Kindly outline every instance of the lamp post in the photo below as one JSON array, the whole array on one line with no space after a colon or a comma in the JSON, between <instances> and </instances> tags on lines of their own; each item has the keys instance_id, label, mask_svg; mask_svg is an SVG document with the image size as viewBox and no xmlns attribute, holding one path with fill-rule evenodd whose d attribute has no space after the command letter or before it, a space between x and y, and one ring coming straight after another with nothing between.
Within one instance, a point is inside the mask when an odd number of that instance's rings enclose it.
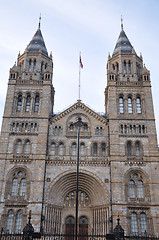
<instances>
[{"instance_id":1,"label":"lamp post","mask_svg":"<svg viewBox=\"0 0 159 240\"><path fill-rule=\"evenodd\" d=\"M80 115L79 113L77 124L76 122L77 128L77 142L78 140L77 147L77 165L76 180L76 221L75 236L75 240L77 240L78 233L77 229L78 231L78 197L79 181L79 152L80 136L80 129L82 124L82 120L80 116Z\"/></svg>"}]
</instances>

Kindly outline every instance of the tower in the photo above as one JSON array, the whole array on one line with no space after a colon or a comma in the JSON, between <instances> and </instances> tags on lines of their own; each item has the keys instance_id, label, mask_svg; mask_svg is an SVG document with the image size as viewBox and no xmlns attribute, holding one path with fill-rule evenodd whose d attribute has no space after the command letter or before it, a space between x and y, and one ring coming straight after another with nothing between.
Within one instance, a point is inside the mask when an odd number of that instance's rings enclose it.
<instances>
[{"instance_id":1,"label":"tower","mask_svg":"<svg viewBox=\"0 0 159 240\"><path fill-rule=\"evenodd\" d=\"M156 131L152 97L151 90L151 84L150 73L143 63L142 55L138 56L131 44L123 28L123 22L121 22L121 31L114 50L112 56L108 55L107 70L107 86L105 90L105 111L108 117L109 121L110 149L110 157L112 168L112 197L113 211L117 212L119 208L120 215L123 220L122 225L128 234L144 234L145 231L152 234L157 232L156 212L158 211L158 207L157 200L159 196L155 189L158 189L157 179L155 175L159 162L158 152Z\"/></svg>"},{"instance_id":2,"label":"tower","mask_svg":"<svg viewBox=\"0 0 159 240\"><path fill-rule=\"evenodd\" d=\"M7 232L21 232L27 220L26 216L29 210L32 210L34 217L34 224L36 228L39 228L41 216L43 197L43 186L45 171L45 163L47 152L48 125L50 116L52 115L54 102L54 89L52 83L53 68L52 53L49 57L40 28L40 19L39 21L38 29L23 54L18 54L17 63L10 69L9 76L8 87L4 112L1 135L1 149L0 153L1 169L1 187L0 191L1 201L1 205L0 212L2 216L1 219L1 225L5 230Z\"/></svg>"}]
</instances>

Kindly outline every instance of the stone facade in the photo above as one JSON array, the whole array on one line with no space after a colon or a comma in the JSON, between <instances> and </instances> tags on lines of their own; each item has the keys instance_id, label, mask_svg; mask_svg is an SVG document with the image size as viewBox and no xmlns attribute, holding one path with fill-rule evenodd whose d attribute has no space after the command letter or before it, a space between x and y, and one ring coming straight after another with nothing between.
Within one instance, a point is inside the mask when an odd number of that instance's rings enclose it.
<instances>
[{"instance_id":1,"label":"stone facade","mask_svg":"<svg viewBox=\"0 0 159 240\"><path fill-rule=\"evenodd\" d=\"M38 29L23 54L18 56L17 63L10 70L6 100L0 140L0 158L1 164L0 173L0 190L1 202L0 209L1 225L5 232L21 232L27 221L28 211L32 210L32 222L35 230L50 233L70 232L75 223L76 197L76 171L78 147L77 135L78 129L78 118L83 119L80 128L79 157L79 197L78 230L96 234L107 234L113 227L113 220L119 211L122 226L127 234L153 234L158 235L159 209L159 157L151 89L150 73L143 64L142 56L137 56L121 25L121 31L112 56L108 55L107 70L107 86L105 90L105 115L99 115L79 100L66 110L56 115L53 111L54 101L54 88L52 83L53 73L53 65L52 56L48 54L39 25Z\"/></svg>"}]
</instances>

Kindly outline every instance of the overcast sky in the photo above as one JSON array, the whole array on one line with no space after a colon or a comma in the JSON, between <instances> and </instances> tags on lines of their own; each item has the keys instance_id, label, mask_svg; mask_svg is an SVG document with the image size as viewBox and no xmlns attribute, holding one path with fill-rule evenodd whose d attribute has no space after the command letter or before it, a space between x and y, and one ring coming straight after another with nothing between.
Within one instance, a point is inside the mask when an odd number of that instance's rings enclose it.
<instances>
[{"instance_id":1,"label":"overcast sky","mask_svg":"<svg viewBox=\"0 0 159 240\"><path fill-rule=\"evenodd\" d=\"M124 29L137 54L142 53L145 65L150 70L155 113L158 136L159 139L159 62L158 58L159 54L159 0L56 0L6 0L1 2L0 9L0 68L1 72L0 77L1 90L0 99L0 119L2 118L7 87L9 70L13 65L17 58L18 52L23 53L27 45L32 38L38 27L38 20L40 13L42 14L41 28L47 49L49 53L52 51L54 64L54 71L53 84L55 88L55 103L54 112L61 111L77 101L78 95L78 80L79 58L79 52L81 51L84 68L81 73L81 95L82 101L97 112L104 112L104 92L106 85L106 65L108 53L112 54L120 32L120 24L121 14L123 17Z\"/></svg>"}]
</instances>

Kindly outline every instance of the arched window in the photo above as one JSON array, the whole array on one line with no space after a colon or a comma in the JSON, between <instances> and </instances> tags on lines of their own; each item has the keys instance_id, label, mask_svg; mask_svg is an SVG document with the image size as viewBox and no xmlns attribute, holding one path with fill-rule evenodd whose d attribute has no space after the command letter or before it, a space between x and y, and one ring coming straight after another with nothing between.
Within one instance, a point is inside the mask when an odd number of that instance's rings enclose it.
<instances>
[{"instance_id":1,"label":"arched window","mask_svg":"<svg viewBox=\"0 0 159 240\"><path fill-rule=\"evenodd\" d=\"M15 177L12 181L12 185L11 194L13 196L17 196L18 194L18 181Z\"/></svg>"},{"instance_id":2,"label":"arched window","mask_svg":"<svg viewBox=\"0 0 159 240\"><path fill-rule=\"evenodd\" d=\"M130 156L132 155L132 148L131 141L128 141L127 144L127 155Z\"/></svg>"},{"instance_id":3,"label":"arched window","mask_svg":"<svg viewBox=\"0 0 159 240\"><path fill-rule=\"evenodd\" d=\"M15 233L17 233L17 234L22 232L22 227L23 217L22 210L18 210L16 217L15 229Z\"/></svg>"},{"instance_id":4,"label":"arched window","mask_svg":"<svg viewBox=\"0 0 159 240\"><path fill-rule=\"evenodd\" d=\"M128 70L130 74L131 72L131 63L129 59L128 66Z\"/></svg>"},{"instance_id":5,"label":"arched window","mask_svg":"<svg viewBox=\"0 0 159 240\"><path fill-rule=\"evenodd\" d=\"M132 98L130 97L128 97L128 113L132 114L130 113L134 112L132 110Z\"/></svg>"},{"instance_id":6,"label":"arched window","mask_svg":"<svg viewBox=\"0 0 159 240\"><path fill-rule=\"evenodd\" d=\"M136 156L140 156L140 142L138 140L135 144L135 150Z\"/></svg>"},{"instance_id":7,"label":"arched window","mask_svg":"<svg viewBox=\"0 0 159 240\"><path fill-rule=\"evenodd\" d=\"M82 142L80 145L80 155L84 156L85 154L85 144Z\"/></svg>"},{"instance_id":8,"label":"arched window","mask_svg":"<svg viewBox=\"0 0 159 240\"><path fill-rule=\"evenodd\" d=\"M123 97L119 97L119 113L124 113L124 104Z\"/></svg>"},{"instance_id":9,"label":"arched window","mask_svg":"<svg viewBox=\"0 0 159 240\"><path fill-rule=\"evenodd\" d=\"M56 151L56 146L54 142L52 144L51 142L50 153L50 154L55 155Z\"/></svg>"},{"instance_id":10,"label":"arched window","mask_svg":"<svg viewBox=\"0 0 159 240\"><path fill-rule=\"evenodd\" d=\"M135 198L135 184L133 180L130 180L129 183L129 197L131 198Z\"/></svg>"},{"instance_id":11,"label":"arched window","mask_svg":"<svg viewBox=\"0 0 159 240\"><path fill-rule=\"evenodd\" d=\"M37 69L36 68L36 59L34 59L33 66L33 70Z\"/></svg>"},{"instance_id":12,"label":"arched window","mask_svg":"<svg viewBox=\"0 0 159 240\"><path fill-rule=\"evenodd\" d=\"M141 134L141 126L140 124L138 130L139 128L139 134Z\"/></svg>"},{"instance_id":13,"label":"arched window","mask_svg":"<svg viewBox=\"0 0 159 240\"><path fill-rule=\"evenodd\" d=\"M30 69L32 64L32 60L30 58L29 63L29 69Z\"/></svg>"},{"instance_id":14,"label":"arched window","mask_svg":"<svg viewBox=\"0 0 159 240\"><path fill-rule=\"evenodd\" d=\"M101 126L100 128L100 136L102 136L103 132L103 128Z\"/></svg>"},{"instance_id":15,"label":"arched window","mask_svg":"<svg viewBox=\"0 0 159 240\"><path fill-rule=\"evenodd\" d=\"M137 219L137 215L134 211L132 214L131 212L131 233L135 235L138 235L138 226Z\"/></svg>"},{"instance_id":16,"label":"arched window","mask_svg":"<svg viewBox=\"0 0 159 240\"><path fill-rule=\"evenodd\" d=\"M42 62L41 65L41 73L43 73L44 67L44 62Z\"/></svg>"},{"instance_id":17,"label":"arched window","mask_svg":"<svg viewBox=\"0 0 159 240\"><path fill-rule=\"evenodd\" d=\"M123 65L124 69L124 73L128 72L127 71L126 66L126 61L124 59L124 64Z\"/></svg>"},{"instance_id":18,"label":"arched window","mask_svg":"<svg viewBox=\"0 0 159 240\"><path fill-rule=\"evenodd\" d=\"M121 134L123 134L123 125L121 125Z\"/></svg>"},{"instance_id":19,"label":"arched window","mask_svg":"<svg viewBox=\"0 0 159 240\"><path fill-rule=\"evenodd\" d=\"M144 198L144 191L143 182L140 180L138 180L137 185L137 194L138 198Z\"/></svg>"},{"instance_id":20,"label":"arched window","mask_svg":"<svg viewBox=\"0 0 159 240\"><path fill-rule=\"evenodd\" d=\"M7 224L6 229L7 233L10 233L10 235L13 231L14 215L14 211L13 210L9 210L8 213L7 220Z\"/></svg>"},{"instance_id":21,"label":"arched window","mask_svg":"<svg viewBox=\"0 0 159 240\"><path fill-rule=\"evenodd\" d=\"M130 125L130 134L132 134L132 125Z\"/></svg>"},{"instance_id":22,"label":"arched window","mask_svg":"<svg viewBox=\"0 0 159 240\"><path fill-rule=\"evenodd\" d=\"M86 124L84 124L84 132L88 132L88 125Z\"/></svg>"},{"instance_id":23,"label":"arched window","mask_svg":"<svg viewBox=\"0 0 159 240\"><path fill-rule=\"evenodd\" d=\"M97 143L93 143L93 156L97 156L98 152Z\"/></svg>"},{"instance_id":24,"label":"arched window","mask_svg":"<svg viewBox=\"0 0 159 240\"><path fill-rule=\"evenodd\" d=\"M106 145L107 144L103 143L101 145L101 153L103 157L106 155Z\"/></svg>"},{"instance_id":25,"label":"arched window","mask_svg":"<svg viewBox=\"0 0 159 240\"><path fill-rule=\"evenodd\" d=\"M17 104L17 112L20 112L21 111L22 103L22 97L21 93L18 97Z\"/></svg>"},{"instance_id":26,"label":"arched window","mask_svg":"<svg viewBox=\"0 0 159 240\"><path fill-rule=\"evenodd\" d=\"M19 196L25 196L26 192L26 179L24 178L22 178L20 182Z\"/></svg>"},{"instance_id":27,"label":"arched window","mask_svg":"<svg viewBox=\"0 0 159 240\"><path fill-rule=\"evenodd\" d=\"M15 149L15 153L20 154L22 153L22 142L19 138L16 143Z\"/></svg>"},{"instance_id":28,"label":"arched window","mask_svg":"<svg viewBox=\"0 0 159 240\"><path fill-rule=\"evenodd\" d=\"M140 223L141 235L146 235L147 233L147 221L146 214L145 213L141 213L140 216Z\"/></svg>"},{"instance_id":29,"label":"arched window","mask_svg":"<svg viewBox=\"0 0 159 240\"><path fill-rule=\"evenodd\" d=\"M71 144L73 145L71 146L72 150L72 155L74 155L75 157L76 153L76 143L75 142Z\"/></svg>"},{"instance_id":30,"label":"arched window","mask_svg":"<svg viewBox=\"0 0 159 240\"><path fill-rule=\"evenodd\" d=\"M36 95L35 98L34 108L34 112L38 112L39 110L39 95Z\"/></svg>"},{"instance_id":31,"label":"arched window","mask_svg":"<svg viewBox=\"0 0 159 240\"><path fill-rule=\"evenodd\" d=\"M70 124L70 128L69 126L70 131L74 131L74 127L73 124Z\"/></svg>"},{"instance_id":32,"label":"arched window","mask_svg":"<svg viewBox=\"0 0 159 240\"><path fill-rule=\"evenodd\" d=\"M140 97L137 97L136 100L136 111L139 115L141 112L141 101Z\"/></svg>"},{"instance_id":33,"label":"arched window","mask_svg":"<svg viewBox=\"0 0 159 240\"><path fill-rule=\"evenodd\" d=\"M97 126L96 131L97 137L99 134L99 126L98 128Z\"/></svg>"},{"instance_id":34,"label":"arched window","mask_svg":"<svg viewBox=\"0 0 159 240\"><path fill-rule=\"evenodd\" d=\"M60 156L64 155L64 144L61 142L59 145L59 154Z\"/></svg>"},{"instance_id":35,"label":"arched window","mask_svg":"<svg viewBox=\"0 0 159 240\"><path fill-rule=\"evenodd\" d=\"M30 140L28 138L25 142L24 147L24 154L29 154L31 149L31 147Z\"/></svg>"},{"instance_id":36,"label":"arched window","mask_svg":"<svg viewBox=\"0 0 159 240\"><path fill-rule=\"evenodd\" d=\"M28 95L27 94L26 103L25 111L28 112L30 111L31 101L31 97L32 96Z\"/></svg>"}]
</instances>

